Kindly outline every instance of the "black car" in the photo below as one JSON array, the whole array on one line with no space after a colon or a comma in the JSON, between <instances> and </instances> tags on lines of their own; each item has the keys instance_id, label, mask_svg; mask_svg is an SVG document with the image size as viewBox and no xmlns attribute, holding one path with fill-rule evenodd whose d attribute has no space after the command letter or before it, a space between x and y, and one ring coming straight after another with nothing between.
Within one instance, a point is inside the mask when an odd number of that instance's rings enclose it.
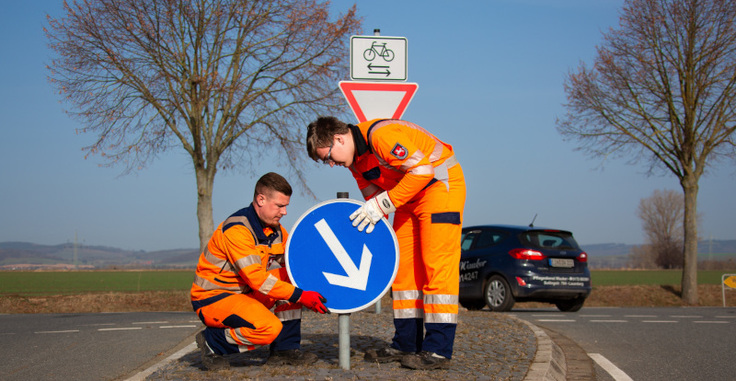
<instances>
[{"instance_id":1,"label":"black car","mask_svg":"<svg viewBox=\"0 0 736 381\"><path fill-rule=\"evenodd\" d=\"M509 311L516 301L532 301L554 303L559 310L571 312L580 310L591 291L591 278L587 263L587 255L579 246L569 231L528 226L496 225L463 227L461 243L462 251L460 266L460 283L459 296L461 305L471 310L483 308L486 304L492 311Z\"/></svg>"}]
</instances>

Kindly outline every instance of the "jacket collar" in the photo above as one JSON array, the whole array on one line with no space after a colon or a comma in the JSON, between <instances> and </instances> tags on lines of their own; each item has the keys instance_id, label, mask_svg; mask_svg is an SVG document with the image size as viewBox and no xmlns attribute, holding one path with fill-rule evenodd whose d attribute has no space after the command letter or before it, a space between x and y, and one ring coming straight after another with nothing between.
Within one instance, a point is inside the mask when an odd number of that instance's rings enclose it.
<instances>
[{"instance_id":1,"label":"jacket collar","mask_svg":"<svg viewBox=\"0 0 736 381\"><path fill-rule=\"evenodd\" d=\"M252 203L245 210L244 216L248 219L250 224L257 239L258 243L265 243L270 246L279 235L279 229L274 230L267 226L268 231L271 231L271 233L267 235L260 219L257 215L254 207Z\"/></svg>"}]
</instances>

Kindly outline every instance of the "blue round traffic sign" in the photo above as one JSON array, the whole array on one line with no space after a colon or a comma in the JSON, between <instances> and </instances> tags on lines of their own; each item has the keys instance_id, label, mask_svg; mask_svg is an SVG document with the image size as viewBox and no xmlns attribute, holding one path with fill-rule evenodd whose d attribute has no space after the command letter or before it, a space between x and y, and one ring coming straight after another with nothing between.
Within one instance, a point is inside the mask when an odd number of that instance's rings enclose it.
<instances>
[{"instance_id":1,"label":"blue round traffic sign","mask_svg":"<svg viewBox=\"0 0 736 381\"><path fill-rule=\"evenodd\" d=\"M370 234L353 227L349 216L363 204L359 201L347 199L334 199L317 204L302 215L292 229L287 241L285 259L287 271L294 285L305 290L317 291L327 299L326 305L331 312L344 313L359 311L374 303L384 295L395 279L399 261L398 243L394 232L384 217Z\"/></svg>"}]
</instances>

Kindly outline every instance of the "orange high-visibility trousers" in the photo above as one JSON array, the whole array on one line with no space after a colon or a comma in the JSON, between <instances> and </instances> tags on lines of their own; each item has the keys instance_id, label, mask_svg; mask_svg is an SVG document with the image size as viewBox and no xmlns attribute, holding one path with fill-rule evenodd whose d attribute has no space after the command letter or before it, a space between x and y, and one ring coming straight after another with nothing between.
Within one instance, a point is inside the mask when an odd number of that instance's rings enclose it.
<instances>
[{"instance_id":1,"label":"orange high-visibility trousers","mask_svg":"<svg viewBox=\"0 0 736 381\"><path fill-rule=\"evenodd\" d=\"M393 305L396 333L394 344L399 350L410 352L423 350L433 352L451 358L458 312L460 242L462 231L462 220L466 194L465 179L461 168L458 164L449 168L449 184L438 181L418 194L412 201L398 208L395 214L393 223L400 249L400 262L396 278L392 286ZM422 336L423 328L427 333Z\"/></svg>"},{"instance_id":2,"label":"orange high-visibility trousers","mask_svg":"<svg viewBox=\"0 0 736 381\"><path fill-rule=\"evenodd\" d=\"M272 343L282 331L283 322L301 320L301 304L278 301L257 291L252 291L246 294L230 294L215 302L204 306L195 311L210 332L206 333L221 336L221 344L213 343L221 354L249 351ZM281 280L289 281L286 268L279 268L268 271ZM278 303L275 312L271 312L272 307Z\"/></svg>"}]
</instances>

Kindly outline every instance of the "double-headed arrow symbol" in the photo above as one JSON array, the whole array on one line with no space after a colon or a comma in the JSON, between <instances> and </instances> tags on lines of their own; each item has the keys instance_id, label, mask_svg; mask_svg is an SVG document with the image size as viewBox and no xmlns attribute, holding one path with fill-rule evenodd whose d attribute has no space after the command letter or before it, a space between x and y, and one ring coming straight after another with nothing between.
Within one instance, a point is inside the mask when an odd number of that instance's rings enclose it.
<instances>
[{"instance_id":1,"label":"double-headed arrow symbol","mask_svg":"<svg viewBox=\"0 0 736 381\"><path fill-rule=\"evenodd\" d=\"M368 74L385 74L387 78L391 73L389 69L391 67L389 66L379 65L375 65L371 63L370 62L367 66L369 70ZM387 70L383 71L374 71L373 72L374 68L384 68Z\"/></svg>"},{"instance_id":2,"label":"double-headed arrow symbol","mask_svg":"<svg viewBox=\"0 0 736 381\"><path fill-rule=\"evenodd\" d=\"M344 270L347 275L341 275L324 272L323 273L329 283L334 285L356 289L364 291L366 290L370 268L372 260L372 254L364 243L359 268L357 267L326 222L324 218L314 224L318 231Z\"/></svg>"}]
</instances>

